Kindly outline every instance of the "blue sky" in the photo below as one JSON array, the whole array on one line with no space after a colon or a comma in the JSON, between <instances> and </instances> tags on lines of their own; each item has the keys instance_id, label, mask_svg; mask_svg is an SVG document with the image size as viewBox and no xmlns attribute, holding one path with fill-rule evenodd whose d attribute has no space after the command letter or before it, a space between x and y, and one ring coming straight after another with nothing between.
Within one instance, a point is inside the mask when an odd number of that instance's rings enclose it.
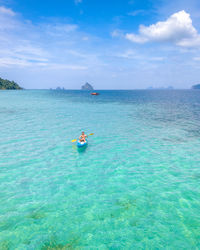
<instances>
[{"instance_id":1,"label":"blue sky","mask_svg":"<svg viewBox=\"0 0 200 250\"><path fill-rule=\"evenodd\" d=\"M53 88L59 86L69 89L79 89L82 84L87 81L97 89L141 89L151 87L166 87L171 85L175 88L188 88L192 85L200 82L200 0L176 0L172 1L162 0L106 0L45 0L41 1L35 0L0 0L0 77L16 81L25 88Z\"/></svg>"}]
</instances>

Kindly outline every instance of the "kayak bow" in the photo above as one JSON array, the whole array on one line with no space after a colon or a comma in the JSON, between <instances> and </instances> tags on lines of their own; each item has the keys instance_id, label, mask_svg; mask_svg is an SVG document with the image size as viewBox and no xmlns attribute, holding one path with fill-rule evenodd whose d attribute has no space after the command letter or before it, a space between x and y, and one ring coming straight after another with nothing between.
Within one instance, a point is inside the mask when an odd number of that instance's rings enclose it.
<instances>
[{"instance_id":1,"label":"kayak bow","mask_svg":"<svg viewBox=\"0 0 200 250\"><path fill-rule=\"evenodd\" d=\"M86 142L80 142L78 139L77 141L77 147L80 148L87 146L88 142L86 139Z\"/></svg>"}]
</instances>

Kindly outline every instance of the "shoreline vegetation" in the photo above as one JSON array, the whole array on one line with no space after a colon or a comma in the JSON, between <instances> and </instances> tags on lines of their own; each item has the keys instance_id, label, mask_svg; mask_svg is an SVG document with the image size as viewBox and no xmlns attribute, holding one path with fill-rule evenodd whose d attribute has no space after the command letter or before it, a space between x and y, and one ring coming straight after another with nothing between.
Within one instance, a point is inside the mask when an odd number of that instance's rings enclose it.
<instances>
[{"instance_id":1,"label":"shoreline vegetation","mask_svg":"<svg viewBox=\"0 0 200 250\"><path fill-rule=\"evenodd\" d=\"M22 90L23 88L19 86L16 82L7 80L8 79L4 79L0 78L0 90Z\"/></svg>"}]
</instances>

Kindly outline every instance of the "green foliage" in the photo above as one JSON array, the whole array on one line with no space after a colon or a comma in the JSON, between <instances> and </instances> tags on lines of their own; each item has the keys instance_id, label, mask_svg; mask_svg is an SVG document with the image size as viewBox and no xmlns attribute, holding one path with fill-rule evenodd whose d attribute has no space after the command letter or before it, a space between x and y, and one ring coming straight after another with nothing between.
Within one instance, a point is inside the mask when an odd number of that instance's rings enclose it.
<instances>
[{"instance_id":1,"label":"green foliage","mask_svg":"<svg viewBox=\"0 0 200 250\"><path fill-rule=\"evenodd\" d=\"M0 78L0 90L4 90L7 89L12 90L10 89L15 90L13 89L17 90L22 89L17 83L13 81L8 81L10 80Z\"/></svg>"}]
</instances>

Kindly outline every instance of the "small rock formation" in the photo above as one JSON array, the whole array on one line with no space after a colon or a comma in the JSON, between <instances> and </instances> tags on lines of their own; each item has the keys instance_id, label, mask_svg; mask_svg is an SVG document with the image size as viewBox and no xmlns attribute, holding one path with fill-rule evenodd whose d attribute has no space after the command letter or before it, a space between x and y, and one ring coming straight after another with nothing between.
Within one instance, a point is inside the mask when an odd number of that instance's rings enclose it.
<instances>
[{"instance_id":1,"label":"small rock formation","mask_svg":"<svg viewBox=\"0 0 200 250\"><path fill-rule=\"evenodd\" d=\"M66 90L64 89L66 88L62 87L59 86L55 88L55 90ZM54 90L54 89L50 88L53 90Z\"/></svg>"},{"instance_id":2,"label":"small rock formation","mask_svg":"<svg viewBox=\"0 0 200 250\"><path fill-rule=\"evenodd\" d=\"M92 85L87 82L80 88L83 90L93 90L93 89Z\"/></svg>"},{"instance_id":3,"label":"small rock formation","mask_svg":"<svg viewBox=\"0 0 200 250\"><path fill-rule=\"evenodd\" d=\"M200 84L195 84L197 85L193 85L192 88L193 89L200 89Z\"/></svg>"}]
</instances>

